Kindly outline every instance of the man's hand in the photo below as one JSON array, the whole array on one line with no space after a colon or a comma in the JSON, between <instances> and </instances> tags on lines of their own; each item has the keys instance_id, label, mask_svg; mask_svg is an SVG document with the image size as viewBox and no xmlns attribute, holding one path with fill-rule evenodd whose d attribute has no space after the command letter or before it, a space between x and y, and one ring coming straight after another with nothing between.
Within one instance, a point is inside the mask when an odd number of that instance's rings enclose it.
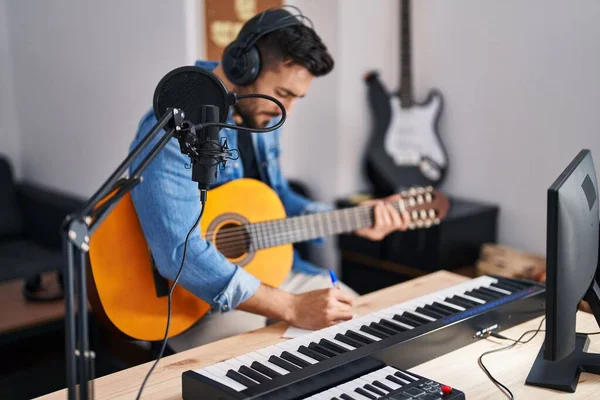
<instances>
[{"instance_id":1,"label":"man's hand","mask_svg":"<svg viewBox=\"0 0 600 400\"><path fill-rule=\"evenodd\" d=\"M331 326L337 323L352 319L353 315L352 308L353 300L353 296L338 289L331 288L312 291L295 295L288 315L286 319L288 323L299 328L315 330Z\"/></svg>"},{"instance_id":2,"label":"man's hand","mask_svg":"<svg viewBox=\"0 0 600 400\"><path fill-rule=\"evenodd\" d=\"M374 210L375 220L373 226L359 229L354 232L357 235L374 241L381 240L390 233L396 231L404 231L407 229L410 222L410 215L405 210L401 213L396 210L392 205L386 202L398 201L401 196L396 194L380 200L369 200L361 203L361 205L375 205Z\"/></svg>"}]
</instances>

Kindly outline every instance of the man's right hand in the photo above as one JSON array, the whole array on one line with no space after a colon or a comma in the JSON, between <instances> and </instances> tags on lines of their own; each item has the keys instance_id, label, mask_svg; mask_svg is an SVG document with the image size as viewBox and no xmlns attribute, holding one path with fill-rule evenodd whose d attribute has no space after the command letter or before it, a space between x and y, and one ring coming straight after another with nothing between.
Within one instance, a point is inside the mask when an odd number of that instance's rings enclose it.
<instances>
[{"instance_id":1,"label":"man's right hand","mask_svg":"<svg viewBox=\"0 0 600 400\"><path fill-rule=\"evenodd\" d=\"M311 291L295 295L292 301L292 306L286 319L288 323L299 328L315 330L325 328L340 322L346 321L352 319L353 315L352 307L353 301L353 296L338 289L331 288Z\"/></svg>"},{"instance_id":2,"label":"man's right hand","mask_svg":"<svg viewBox=\"0 0 600 400\"><path fill-rule=\"evenodd\" d=\"M268 318L283 320L299 328L315 330L320 329L351 319L353 315L352 309L353 299L352 295L339 289L331 288L311 291L294 295L262 283L257 292L249 299L236 308L240 310L262 315Z\"/></svg>"}]
</instances>

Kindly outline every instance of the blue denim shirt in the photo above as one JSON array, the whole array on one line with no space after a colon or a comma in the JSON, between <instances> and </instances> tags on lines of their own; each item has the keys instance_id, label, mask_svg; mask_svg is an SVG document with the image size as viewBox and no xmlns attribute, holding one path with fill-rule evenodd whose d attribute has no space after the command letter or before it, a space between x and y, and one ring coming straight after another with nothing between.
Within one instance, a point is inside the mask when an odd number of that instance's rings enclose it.
<instances>
[{"instance_id":1,"label":"blue denim shirt","mask_svg":"<svg viewBox=\"0 0 600 400\"><path fill-rule=\"evenodd\" d=\"M190 163L189 158L181 153L177 140L173 137L143 173L143 181L132 192L132 199L142 229L160 274L170 280L174 279L181 262L186 234L198 217L201 207L197 183L191 180L191 169L185 167ZM225 312L235 308L253 295L260 285L260 281L240 267L227 260L213 245L196 234L191 236L188 245L186 261L179 284L211 305L212 310ZM291 190L280 168L280 130L268 133L252 133L253 142L261 180L270 185L280 198L289 217L332 209L329 205L311 201ZM242 160L228 161L225 168L219 171L216 186L244 176ZM130 151L142 140L157 122L151 109L141 119L136 136L131 145ZM293 270L309 274L318 274L325 271L303 259L294 251ZM225 128L220 131L221 138L226 138L231 149L237 148L237 130ZM163 135L159 134L131 167L130 173ZM196 66L212 70L218 65L214 62L197 61ZM234 124L230 112L227 123ZM210 207L210 192L207 203Z\"/></svg>"}]
</instances>

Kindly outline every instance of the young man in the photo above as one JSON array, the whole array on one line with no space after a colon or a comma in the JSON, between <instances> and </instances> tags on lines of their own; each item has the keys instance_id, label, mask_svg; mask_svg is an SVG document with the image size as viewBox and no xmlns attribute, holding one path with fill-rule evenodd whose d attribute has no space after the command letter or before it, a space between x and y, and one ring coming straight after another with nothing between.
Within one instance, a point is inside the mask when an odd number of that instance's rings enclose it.
<instances>
[{"instance_id":1,"label":"young man","mask_svg":"<svg viewBox=\"0 0 600 400\"><path fill-rule=\"evenodd\" d=\"M185 264L179 284L210 304L212 312L183 334L171 339L169 343L174 350L179 351L243 332L264 327L267 319L286 321L295 326L308 329L318 329L353 318L352 305L354 295L348 290L332 289L327 270L314 266L294 253L293 272L279 288L269 287L238 266L234 265L198 234L190 236ZM172 280L177 273L182 257L186 234L199 214L201 205L196 183L191 180L191 171L183 167L190 162L180 151L176 140L172 139L144 173L144 180L132 193L132 199L147 241L161 275ZM229 90L239 94L260 93L273 96L283 103L289 116L296 101L306 95L313 79L331 72L334 61L315 31L299 22L277 29L261 37L256 44L260 57L261 67L256 80L243 85L231 83L220 64L201 60L195 65L211 70L225 83ZM227 162L227 167L219 172L217 185L242 177L259 179L268 184L277 192L289 216L328 210L329 206L311 201L292 191L279 167L279 131L263 134L248 133L226 128L219 133L228 140L229 147L240 150L240 160ZM230 112L227 123L252 127L266 127L281 115L276 104L260 99L246 99L240 101ZM378 241L392 231L407 228L408 214L402 215L381 201L375 207L375 226L357 231L358 235ZM282 8L253 17L245 26L259 22L267 26L285 18L296 18ZM132 148L146 135L157 121L151 110L143 117Z\"/></svg>"}]
</instances>

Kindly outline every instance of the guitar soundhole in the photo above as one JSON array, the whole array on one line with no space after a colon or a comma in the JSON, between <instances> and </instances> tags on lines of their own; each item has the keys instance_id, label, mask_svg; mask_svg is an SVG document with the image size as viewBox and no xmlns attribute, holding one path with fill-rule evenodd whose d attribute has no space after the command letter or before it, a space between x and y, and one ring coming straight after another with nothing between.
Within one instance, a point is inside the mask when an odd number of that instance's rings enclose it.
<instances>
[{"instance_id":1,"label":"guitar soundhole","mask_svg":"<svg viewBox=\"0 0 600 400\"><path fill-rule=\"evenodd\" d=\"M250 242L250 238L248 233L244 227L233 223L229 223L222 226L216 234L215 241L214 243L218 250L226 257L230 259L236 259L241 257L248 252Z\"/></svg>"}]
</instances>

